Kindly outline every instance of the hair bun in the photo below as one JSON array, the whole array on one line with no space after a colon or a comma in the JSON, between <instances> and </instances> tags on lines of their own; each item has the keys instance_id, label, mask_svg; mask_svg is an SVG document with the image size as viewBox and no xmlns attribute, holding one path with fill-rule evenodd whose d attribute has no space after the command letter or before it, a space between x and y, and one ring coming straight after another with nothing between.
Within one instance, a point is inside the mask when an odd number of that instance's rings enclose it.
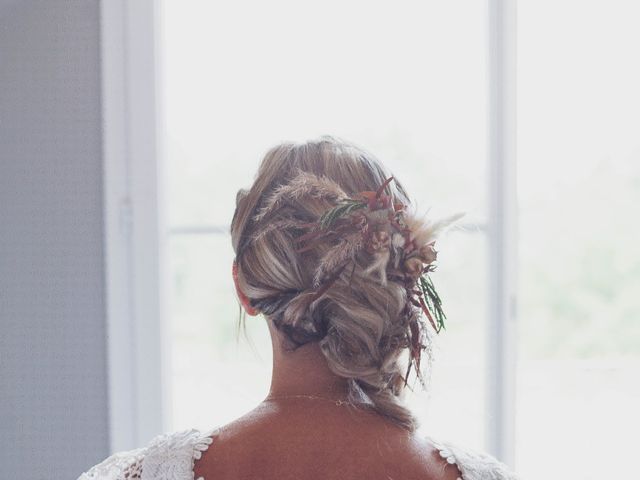
<instances>
[{"instance_id":1,"label":"hair bun","mask_svg":"<svg viewBox=\"0 0 640 480\"><path fill-rule=\"evenodd\" d=\"M420 383L425 386L421 363L431 348L429 325L437 332L443 327L445 318L440 299L429 276L437 257L434 242L438 234L461 216L435 221L423 219L409 212L409 201L401 185L390 176L372 155L345 142L324 138L319 141L296 145L284 144L271 150L263 161L254 185L248 191L240 193L231 231L238 264L240 287L255 307L264 313L285 336L291 349L311 341L318 341L330 369L337 375L347 378L353 392L364 394L379 413L410 430L417 428L417 421L400 399L413 366ZM407 350L410 356L406 370L401 366L400 357Z\"/></svg>"}]
</instances>

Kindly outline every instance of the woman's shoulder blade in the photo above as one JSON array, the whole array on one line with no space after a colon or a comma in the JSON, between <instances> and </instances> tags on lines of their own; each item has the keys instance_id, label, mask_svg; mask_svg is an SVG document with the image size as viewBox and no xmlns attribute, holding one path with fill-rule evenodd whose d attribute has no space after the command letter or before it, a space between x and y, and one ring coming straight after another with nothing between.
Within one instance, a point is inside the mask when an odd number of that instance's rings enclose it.
<instances>
[{"instance_id":1,"label":"woman's shoulder blade","mask_svg":"<svg viewBox=\"0 0 640 480\"><path fill-rule=\"evenodd\" d=\"M442 458L449 464L457 466L461 475L460 480L520 480L518 476L510 469L506 465L487 453L464 447L460 445L427 437L427 439L439 453Z\"/></svg>"}]
</instances>

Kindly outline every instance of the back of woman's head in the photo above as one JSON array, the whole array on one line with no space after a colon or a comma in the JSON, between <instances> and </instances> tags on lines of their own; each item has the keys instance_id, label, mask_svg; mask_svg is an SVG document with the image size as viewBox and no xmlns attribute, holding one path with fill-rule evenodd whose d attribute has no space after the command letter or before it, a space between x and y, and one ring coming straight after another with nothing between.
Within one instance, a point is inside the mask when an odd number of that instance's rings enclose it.
<instances>
[{"instance_id":1,"label":"back of woman's head","mask_svg":"<svg viewBox=\"0 0 640 480\"><path fill-rule=\"evenodd\" d=\"M427 347L416 338L420 311L410 293L415 285L389 273L393 257L386 256L382 265L373 248L363 248L361 231L352 228L336 235L318 235L313 228L326 219L326 212L363 192L384 192L389 205L408 205L409 199L398 181L386 182L390 175L372 155L346 142L330 137L300 144L286 143L272 148L264 157L251 189L239 191L231 229L233 246L236 254L238 286L253 306L267 317L286 339L285 349L291 350L309 342L318 342L332 372L347 379L351 398L361 398L378 412L407 429L412 431L418 426L415 417L403 404L401 394L406 381L400 355L410 349ZM415 217L410 227L425 238L436 231L433 224L416 225ZM392 249L399 246L387 237L377 238ZM404 266L395 264L396 271Z\"/></svg>"}]
</instances>

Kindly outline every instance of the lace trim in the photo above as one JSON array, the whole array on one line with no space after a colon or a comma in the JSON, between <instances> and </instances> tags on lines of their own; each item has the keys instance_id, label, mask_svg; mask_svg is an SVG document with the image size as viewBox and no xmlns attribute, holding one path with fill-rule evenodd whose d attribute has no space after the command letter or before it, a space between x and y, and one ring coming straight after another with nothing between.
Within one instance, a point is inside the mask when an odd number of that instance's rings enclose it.
<instances>
[{"instance_id":1,"label":"lace trim","mask_svg":"<svg viewBox=\"0 0 640 480\"><path fill-rule=\"evenodd\" d=\"M113 454L94 466L89 470L81 474L78 480L90 480L108 478L120 478L132 480L141 478L141 468L143 459L147 449L145 446L134 450L120 452Z\"/></svg>"},{"instance_id":2,"label":"lace trim","mask_svg":"<svg viewBox=\"0 0 640 480\"><path fill-rule=\"evenodd\" d=\"M457 480L466 480L463 475L462 470L453 452L449 448L438 442L430 438L429 439L437 450L439 454L447 463L451 465L455 465L457 469L460 474L457 478Z\"/></svg>"},{"instance_id":3,"label":"lace trim","mask_svg":"<svg viewBox=\"0 0 640 480\"><path fill-rule=\"evenodd\" d=\"M429 439L439 452L441 457L445 459L448 464L456 465L459 475L458 480L518 480L518 476L503 463L487 453L459 447L457 445L446 442L439 442L432 439Z\"/></svg>"},{"instance_id":4,"label":"lace trim","mask_svg":"<svg viewBox=\"0 0 640 480\"><path fill-rule=\"evenodd\" d=\"M201 458L203 453L208 450L209 447L213 442L215 438L220 431L221 427L216 427L206 432L201 434L194 445L194 450L192 462L192 472L195 465L195 461ZM202 475L195 480L206 480Z\"/></svg>"}]
</instances>

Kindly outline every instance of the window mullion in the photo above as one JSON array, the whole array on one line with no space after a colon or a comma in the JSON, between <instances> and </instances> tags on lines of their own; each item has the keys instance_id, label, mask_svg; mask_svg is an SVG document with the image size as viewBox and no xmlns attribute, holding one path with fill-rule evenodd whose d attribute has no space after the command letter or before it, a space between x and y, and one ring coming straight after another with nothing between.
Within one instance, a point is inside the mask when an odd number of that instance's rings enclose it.
<instances>
[{"instance_id":1,"label":"window mullion","mask_svg":"<svg viewBox=\"0 0 640 480\"><path fill-rule=\"evenodd\" d=\"M156 57L155 53L156 5L150 0L132 2L115 0L101 2L101 36L102 78L105 255L107 295L106 302L107 315L110 425L110 447L112 452L130 449L145 443L167 427L167 390L163 380L167 355L163 305L164 293L164 224L161 203L163 191L160 155L157 143Z\"/></svg>"},{"instance_id":2,"label":"window mullion","mask_svg":"<svg viewBox=\"0 0 640 480\"><path fill-rule=\"evenodd\" d=\"M514 462L515 422L515 363L516 359L515 342L516 273L517 245L516 137L516 0L489 0L489 180L489 222L488 226L489 272L489 299L487 361L487 448L493 455L512 466Z\"/></svg>"}]
</instances>

